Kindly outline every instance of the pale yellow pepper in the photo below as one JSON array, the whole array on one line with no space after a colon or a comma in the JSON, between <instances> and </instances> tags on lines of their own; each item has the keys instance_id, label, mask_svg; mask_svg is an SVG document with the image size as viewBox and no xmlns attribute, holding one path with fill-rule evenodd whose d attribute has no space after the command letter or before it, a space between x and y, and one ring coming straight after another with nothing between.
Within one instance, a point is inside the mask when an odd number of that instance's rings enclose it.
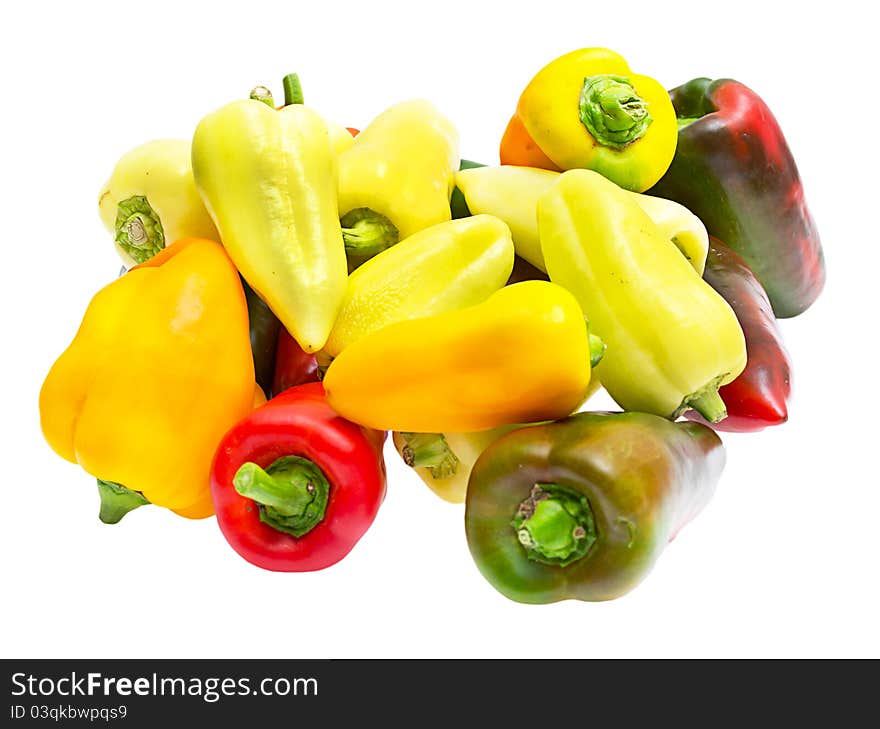
<instances>
[{"instance_id":1,"label":"pale yellow pepper","mask_svg":"<svg viewBox=\"0 0 880 729\"><path fill-rule=\"evenodd\" d=\"M456 185L461 191L472 214L484 213L498 216L510 227L517 254L539 269L546 272L539 236L536 211L539 198L556 183L561 173L536 168L505 165L493 167L483 167L461 170L455 174ZM697 272L702 276L708 251L708 233L700 219L679 203L665 199L627 191L629 195L651 219L661 234L675 244Z\"/></svg>"}]
</instances>

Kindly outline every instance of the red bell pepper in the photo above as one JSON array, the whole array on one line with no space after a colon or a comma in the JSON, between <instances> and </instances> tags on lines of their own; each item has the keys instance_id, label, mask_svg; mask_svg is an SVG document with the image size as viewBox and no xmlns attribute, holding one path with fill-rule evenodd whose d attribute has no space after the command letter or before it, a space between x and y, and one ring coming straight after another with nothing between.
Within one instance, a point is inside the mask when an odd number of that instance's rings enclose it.
<instances>
[{"instance_id":1,"label":"red bell pepper","mask_svg":"<svg viewBox=\"0 0 880 729\"><path fill-rule=\"evenodd\" d=\"M210 487L218 522L225 539L244 559L267 570L291 572L312 571L329 567L345 557L371 525L385 496L386 476L381 450L384 433L367 430L339 416L326 403L322 383L311 383L288 389L253 412L229 430L220 443L213 463Z\"/></svg>"},{"instance_id":2,"label":"red bell pepper","mask_svg":"<svg viewBox=\"0 0 880 729\"><path fill-rule=\"evenodd\" d=\"M732 432L749 432L762 430L766 427L783 423L787 421L787 404L791 390L791 364L767 294L742 257L715 238L710 237L710 245L703 278L731 305L745 335L748 362L745 369L735 380L719 389L719 393L727 408L727 417L711 426L717 430ZM686 418L702 421L695 411L687 411Z\"/></svg>"},{"instance_id":3,"label":"red bell pepper","mask_svg":"<svg viewBox=\"0 0 880 729\"><path fill-rule=\"evenodd\" d=\"M277 334L277 346L275 352L275 363L272 390L273 397L279 394L288 388L307 383L319 381L318 364L315 353L306 353L283 326Z\"/></svg>"}]
</instances>

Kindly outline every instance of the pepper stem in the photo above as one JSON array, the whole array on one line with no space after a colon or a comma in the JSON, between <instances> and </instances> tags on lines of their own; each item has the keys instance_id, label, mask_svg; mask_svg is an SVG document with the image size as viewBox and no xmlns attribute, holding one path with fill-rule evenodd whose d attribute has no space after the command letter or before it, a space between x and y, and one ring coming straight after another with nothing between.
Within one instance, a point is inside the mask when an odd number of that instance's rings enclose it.
<instances>
[{"instance_id":1,"label":"pepper stem","mask_svg":"<svg viewBox=\"0 0 880 729\"><path fill-rule=\"evenodd\" d=\"M249 95L249 99L260 101L264 103L268 106L273 109L275 108L275 104L273 95L270 89L266 86L258 85L252 89Z\"/></svg>"},{"instance_id":2,"label":"pepper stem","mask_svg":"<svg viewBox=\"0 0 880 729\"><path fill-rule=\"evenodd\" d=\"M145 196L138 195L126 199L118 203L115 225L115 240L118 246L138 264L148 260L165 247L164 231L159 217L153 209Z\"/></svg>"},{"instance_id":3,"label":"pepper stem","mask_svg":"<svg viewBox=\"0 0 880 729\"><path fill-rule=\"evenodd\" d=\"M579 100L579 118L588 131L600 145L620 149L640 139L646 132L653 120L649 112L647 102L639 96L629 79L621 76L606 74L585 77Z\"/></svg>"},{"instance_id":4,"label":"pepper stem","mask_svg":"<svg viewBox=\"0 0 880 729\"><path fill-rule=\"evenodd\" d=\"M716 423L728 416L726 406L718 391L722 377L719 376L699 390L684 398L681 405L672 415L673 421L688 409L695 409L707 422Z\"/></svg>"},{"instance_id":5,"label":"pepper stem","mask_svg":"<svg viewBox=\"0 0 880 729\"><path fill-rule=\"evenodd\" d=\"M284 99L285 105L304 104L304 99L300 79L296 73L287 74L283 79Z\"/></svg>"},{"instance_id":6,"label":"pepper stem","mask_svg":"<svg viewBox=\"0 0 880 729\"><path fill-rule=\"evenodd\" d=\"M511 525L516 532L518 540L526 552L529 559L564 567L585 556L598 538L592 509L586 496L570 488L552 484L534 484L527 498L519 505Z\"/></svg>"},{"instance_id":7,"label":"pepper stem","mask_svg":"<svg viewBox=\"0 0 880 729\"><path fill-rule=\"evenodd\" d=\"M595 368L603 357L606 349L606 345L602 339L596 335L589 333L590 364L591 368Z\"/></svg>"},{"instance_id":8,"label":"pepper stem","mask_svg":"<svg viewBox=\"0 0 880 729\"><path fill-rule=\"evenodd\" d=\"M259 505L260 520L279 531L300 537L312 530L324 518L329 495L329 484L323 473L312 461L296 456L285 456L276 460L265 471L255 463L247 462L240 467L233 478L233 486L239 494L254 501Z\"/></svg>"},{"instance_id":9,"label":"pepper stem","mask_svg":"<svg viewBox=\"0 0 880 729\"><path fill-rule=\"evenodd\" d=\"M340 221L346 253L349 258L349 263L357 266L384 250L396 244L399 240L399 232L395 225L385 216L368 208L355 208L341 217Z\"/></svg>"},{"instance_id":10,"label":"pepper stem","mask_svg":"<svg viewBox=\"0 0 880 729\"><path fill-rule=\"evenodd\" d=\"M460 462L458 458L450 448L443 434L435 433L420 433L400 432L406 444L402 449L402 456L405 463L411 467L427 467L434 479L442 480L454 476Z\"/></svg>"},{"instance_id":11,"label":"pepper stem","mask_svg":"<svg viewBox=\"0 0 880 729\"><path fill-rule=\"evenodd\" d=\"M139 492L127 488L118 483L97 479L98 490L101 501L99 515L100 521L105 524L116 524L129 512L143 505L151 503Z\"/></svg>"}]
</instances>

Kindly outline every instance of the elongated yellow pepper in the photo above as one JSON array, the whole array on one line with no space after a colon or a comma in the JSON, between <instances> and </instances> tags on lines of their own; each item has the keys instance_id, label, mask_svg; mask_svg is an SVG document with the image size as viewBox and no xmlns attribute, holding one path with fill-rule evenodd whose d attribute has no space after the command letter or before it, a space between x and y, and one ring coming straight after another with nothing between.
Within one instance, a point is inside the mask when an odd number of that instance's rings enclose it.
<instances>
[{"instance_id":1,"label":"elongated yellow pepper","mask_svg":"<svg viewBox=\"0 0 880 729\"><path fill-rule=\"evenodd\" d=\"M437 314L478 304L505 285L513 267L514 251L509 229L500 219L486 215L477 216L441 223L422 230L367 261L351 274L340 311L324 350L334 357L362 337L395 322Z\"/></svg>"},{"instance_id":2,"label":"elongated yellow pepper","mask_svg":"<svg viewBox=\"0 0 880 729\"><path fill-rule=\"evenodd\" d=\"M569 414L583 402L590 380L590 344L586 323L575 298L559 285L543 281L528 281L504 287L481 303L464 309L391 324L352 343L330 364L323 381L329 404L344 417L371 428L412 432L464 432L489 429L500 425L560 418Z\"/></svg>"},{"instance_id":3,"label":"elongated yellow pepper","mask_svg":"<svg viewBox=\"0 0 880 729\"><path fill-rule=\"evenodd\" d=\"M412 100L396 104L383 112L358 134L351 148L339 156L339 210L345 237L346 251L357 264L423 229L451 218L449 203L454 184L453 176L459 165L458 135L454 126L428 101Z\"/></svg>"},{"instance_id":4,"label":"elongated yellow pepper","mask_svg":"<svg viewBox=\"0 0 880 729\"><path fill-rule=\"evenodd\" d=\"M98 201L100 217L107 230L113 234L116 248L126 268L146 261L166 246L180 239L192 237L219 240L215 227L201 199L193 178L190 141L178 139L162 139L145 143L125 153L116 164L110 177L102 188Z\"/></svg>"},{"instance_id":5,"label":"elongated yellow pepper","mask_svg":"<svg viewBox=\"0 0 880 729\"><path fill-rule=\"evenodd\" d=\"M595 332L608 346L596 373L613 399L625 409L647 412L673 418L692 407L713 423L727 414L717 388L737 378L747 362L744 336L732 308L698 274L629 195L598 173L582 170L566 171L538 202L538 222L543 253L550 278L574 293Z\"/></svg>"},{"instance_id":6,"label":"elongated yellow pepper","mask_svg":"<svg viewBox=\"0 0 880 729\"><path fill-rule=\"evenodd\" d=\"M456 185L464 195L468 208L473 214L484 213L496 215L507 223L510 228L517 254L541 270L546 272L538 231L537 212L538 199L557 182L560 173L536 168L506 165L498 167L482 167L458 171L455 176ZM679 203L639 193L627 192L650 218L663 236L672 240L698 273L702 276L708 250L708 233L700 219Z\"/></svg>"},{"instance_id":7,"label":"elongated yellow pepper","mask_svg":"<svg viewBox=\"0 0 880 729\"><path fill-rule=\"evenodd\" d=\"M337 208L336 160L325 123L316 112L298 103L276 111L260 101L249 99L233 102L203 118L195 131L192 147L194 179L221 235L222 243L246 281L268 305L303 349L311 353L323 347L337 314L346 287L347 268Z\"/></svg>"},{"instance_id":8,"label":"elongated yellow pepper","mask_svg":"<svg viewBox=\"0 0 880 729\"><path fill-rule=\"evenodd\" d=\"M209 471L216 447L225 431L250 412L256 400L246 303L237 271L218 242L189 239L177 242L108 285L93 297L74 340L51 368L42 387L39 400L42 431L52 450L97 478L140 494L151 502L193 519L213 514L209 488Z\"/></svg>"}]
</instances>

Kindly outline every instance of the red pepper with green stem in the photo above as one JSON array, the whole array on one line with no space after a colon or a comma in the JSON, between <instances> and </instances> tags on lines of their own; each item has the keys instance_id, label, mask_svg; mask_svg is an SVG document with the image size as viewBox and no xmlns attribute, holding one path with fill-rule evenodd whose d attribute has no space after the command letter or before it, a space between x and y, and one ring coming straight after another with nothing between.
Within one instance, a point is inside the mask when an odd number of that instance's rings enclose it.
<instances>
[{"instance_id":1,"label":"red pepper with green stem","mask_svg":"<svg viewBox=\"0 0 880 729\"><path fill-rule=\"evenodd\" d=\"M675 200L699 216L709 232L743 257L767 292L777 318L797 316L809 307L822 291L826 277L821 241L805 200L798 169L778 123L765 102L752 90L735 80L698 78L669 91L679 122L678 144L670 168L648 194Z\"/></svg>"},{"instance_id":2,"label":"red pepper with green stem","mask_svg":"<svg viewBox=\"0 0 880 729\"><path fill-rule=\"evenodd\" d=\"M211 472L211 494L221 531L230 545L246 560L267 570L291 572L313 571L328 567L345 557L371 525L385 496L386 478L382 449L384 433L367 430L340 417L327 405L321 383L312 383L291 388L254 411L228 431L218 447Z\"/></svg>"},{"instance_id":3,"label":"red pepper with green stem","mask_svg":"<svg viewBox=\"0 0 880 729\"><path fill-rule=\"evenodd\" d=\"M769 300L763 288L742 258L716 238L711 237L704 274L704 278L731 306L744 333L748 360L744 371L733 381L719 389L719 394L727 407L727 417L712 425L714 429L730 432L750 432L787 422L787 404L791 391L791 363ZM688 411L685 416L694 420L702 420L696 411Z\"/></svg>"}]
</instances>

